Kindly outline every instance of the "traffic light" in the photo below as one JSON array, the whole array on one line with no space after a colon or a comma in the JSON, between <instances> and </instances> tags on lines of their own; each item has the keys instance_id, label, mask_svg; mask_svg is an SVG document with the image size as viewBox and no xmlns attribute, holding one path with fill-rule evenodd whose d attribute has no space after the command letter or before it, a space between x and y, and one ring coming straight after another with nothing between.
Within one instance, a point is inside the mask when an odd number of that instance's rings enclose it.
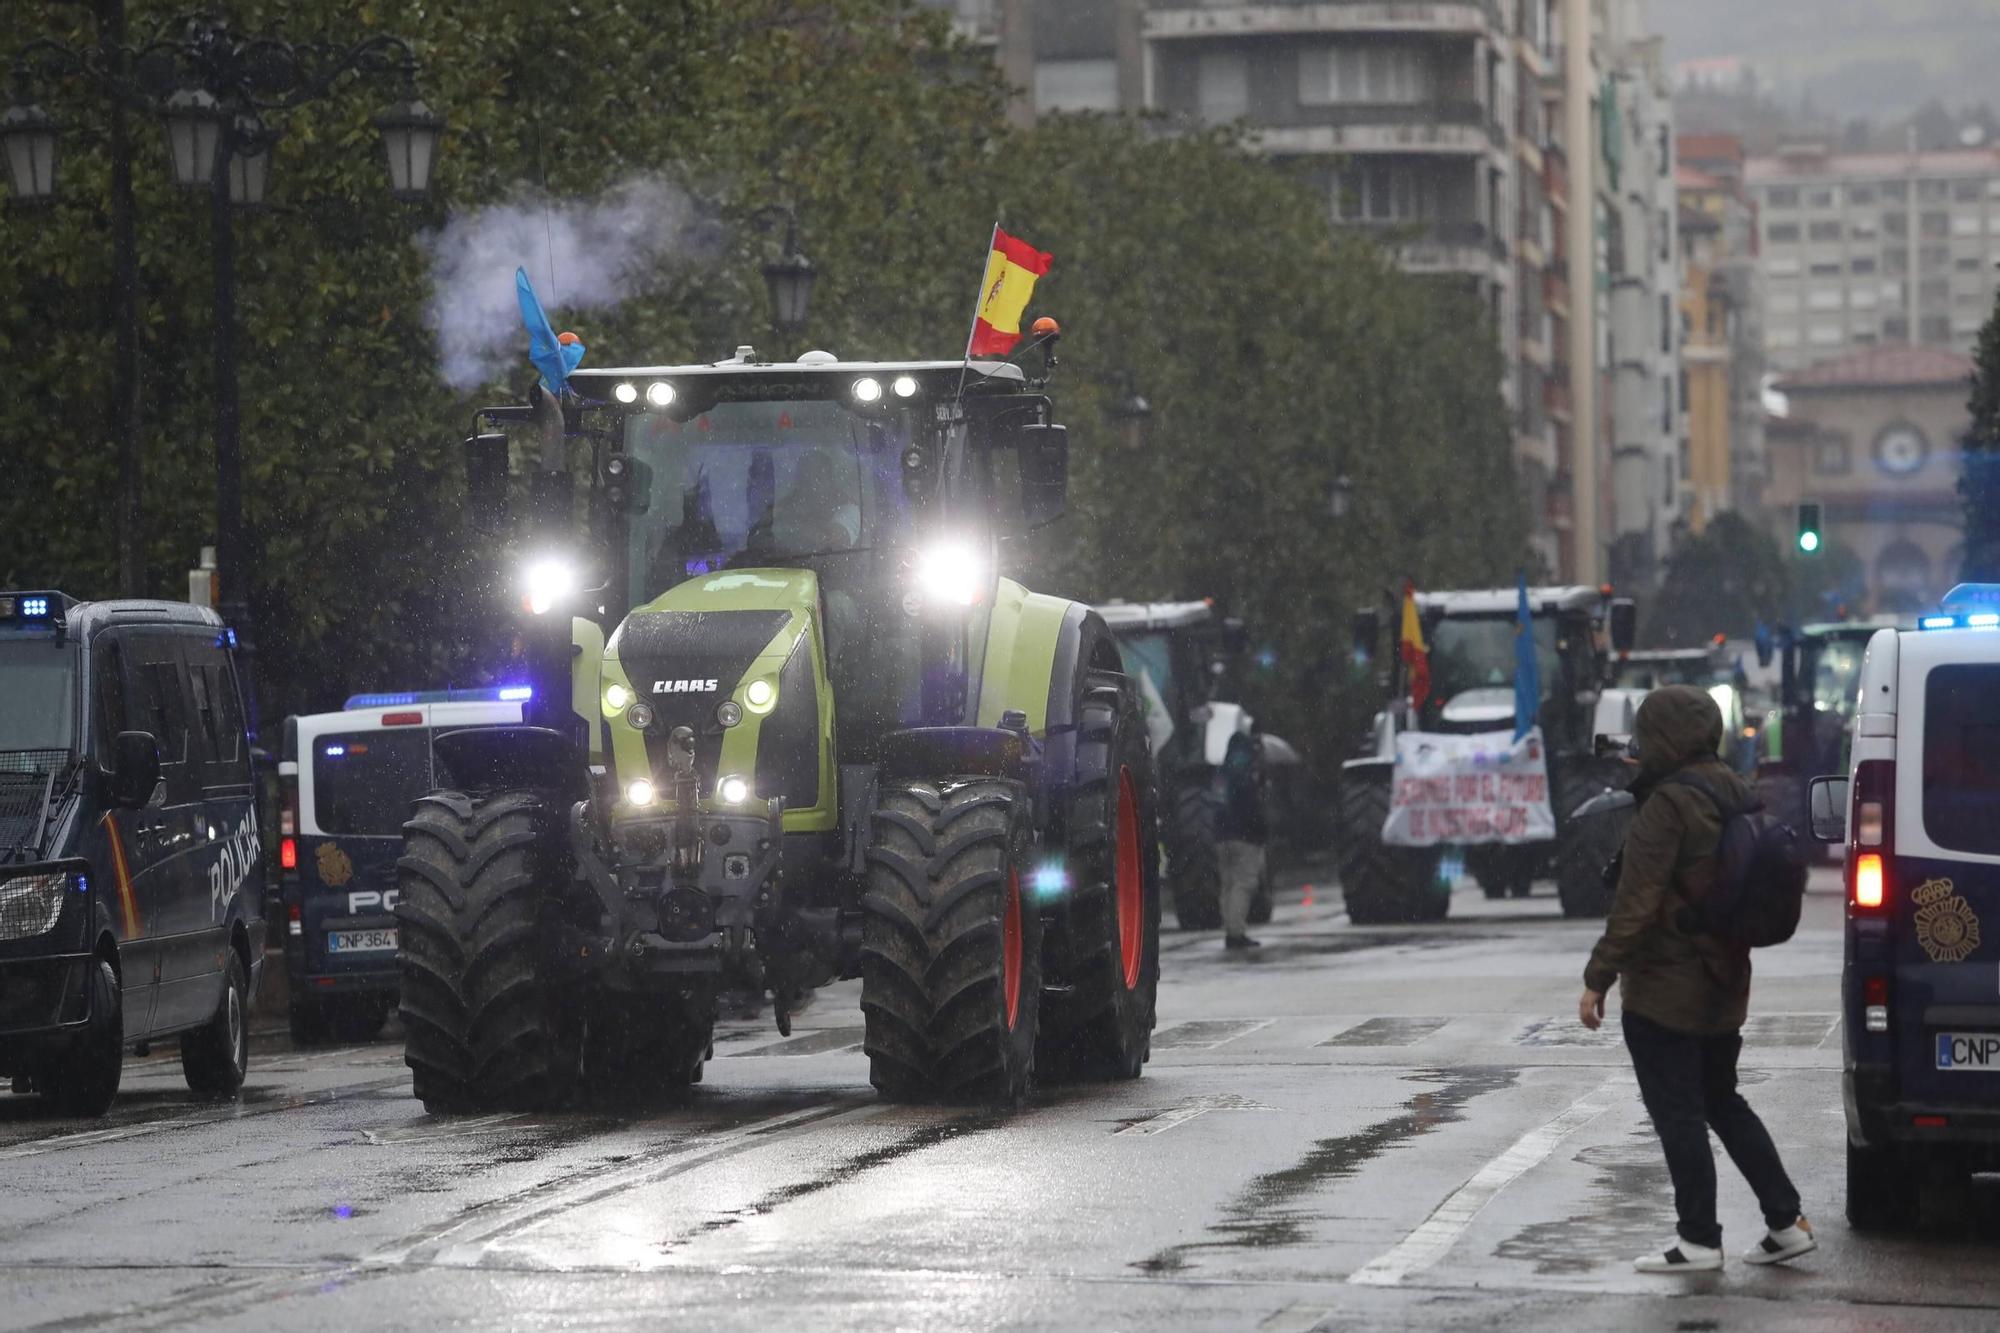
<instances>
[{"instance_id":1,"label":"traffic light","mask_svg":"<svg viewBox=\"0 0 2000 1333\"><path fill-rule=\"evenodd\" d=\"M1822 505L1817 502L1801 502L1797 508L1797 546L1801 552L1809 554L1817 552L1822 544Z\"/></svg>"}]
</instances>

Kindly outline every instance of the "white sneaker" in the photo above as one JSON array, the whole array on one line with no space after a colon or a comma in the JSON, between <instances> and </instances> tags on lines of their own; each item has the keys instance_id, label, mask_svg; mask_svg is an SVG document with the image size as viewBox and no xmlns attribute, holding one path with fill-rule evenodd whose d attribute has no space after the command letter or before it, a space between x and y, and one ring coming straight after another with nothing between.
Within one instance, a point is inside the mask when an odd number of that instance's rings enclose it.
<instances>
[{"instance_id":1,"label":"white sneaker","mask_svg":"<svg viewBox=\"0 0 2000 1333\"><path fill-rule=\"evenodd\" d=\"M1791 1227L1770 1231L1763 1239L1743 1255L1744 1262L1754 1265L1769 1265L1781 1263L1797 1258L1816 1249L1817 1243L1808 1221L1802 1214Z\"/></svg>"},{"instance_id":2,"label":"white sneaker","mask_svg":"<svg viewBox=\"0 0 2000 1333\"><path fill-rule=\"evenodd\" d=\"M1720 1271L1724 1266L1724 1255L1722 1249L1697 1245L1676 1237L1662 1253L1642 1256L1633 1262L1635 1269L1641 1273L1666 1274Z\"/></svg>"}]
</instances>

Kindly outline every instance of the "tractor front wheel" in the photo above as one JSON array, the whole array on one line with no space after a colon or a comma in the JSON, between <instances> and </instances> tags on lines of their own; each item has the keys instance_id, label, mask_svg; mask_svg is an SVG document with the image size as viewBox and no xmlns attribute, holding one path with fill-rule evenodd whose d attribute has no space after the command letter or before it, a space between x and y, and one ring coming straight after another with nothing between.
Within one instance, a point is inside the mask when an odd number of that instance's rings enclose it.
<instances>
[{"instance_id":1,"label":"tractor front wheel","mask_svg":"<svg viewBox=\"0 0 2000 1333\"><path fill-rule=\"evenodd\" d=\"M889 1100L1015 1104L1025 1096L1032 1076L1041 997L1041 917L1028 897L1034 876L1032 802L1018 782L968 778L894 785L884 789L874 816L863 907L861 999L872 1084Z\"/></svg>"},{"instance_id":2,"label":"tractor front wheel","mask_svg":"<svg viewBox=\"0 0 2000 1333\"><path fill-rule=\"evenodd\" d=\"M1389 812L1390 791L1386 773L1379 779L1348 777L1340 788L1341 839L1338 858L1343 897L1352 925L1396 924L1442 920L1449 912L1450 891L1438 875L1439 856L1435 849L1394 847L1383 843L1382 831Z\"/></svg>"},{"instance_id":3,"label":"tractor front wheel","mask_svg":"<svg viewBox=\"0 0 2000 1333\"><path fill-rule=\"evenodd\" d=\"M405 830L405 848L398 864L401 987L400 1011L415 1094L430 1112L547 1108L570 1099L579 1080L581 1049L575 1007L556 982L548 943L557 924L555 892L569 873L562 823L554 806L536 793L512 792L478 800L453 791L421 797Z\"/></svg>"},{"instance_id":4,"label":"tractor front wheel","mask_svg":"<svg viewBox=\"0 0 2000 1333\"><path fill-rule=\"evenodd\" d=\"M1221 927L1221 876L1217 832L1217 804L1205 783L1183 786L1176 792L1172 825L1165 838L1168 879L1178 925L1185 930L1212 930Z\"/></svg>"},{"instance_id":5,"label":"tractor front wheel","mask_svg":"<svg viewBox=\"0 0 2000 1333\"><path fill-rule=\"evenodd\" d=\"M1068 902L1057 917L1059 931L1044 954L1062 974L1048 976L1039 1059L1045 1067L1079 1079L1138 1077L1149 1054L1156 1009L1161 905L1158 857L1150 853L1158 840L1149 751L1143 718L1136 705L1107 684L1093 691L1080 708L1076 774L1065 818Z\"/></svg>"}]
</instances>

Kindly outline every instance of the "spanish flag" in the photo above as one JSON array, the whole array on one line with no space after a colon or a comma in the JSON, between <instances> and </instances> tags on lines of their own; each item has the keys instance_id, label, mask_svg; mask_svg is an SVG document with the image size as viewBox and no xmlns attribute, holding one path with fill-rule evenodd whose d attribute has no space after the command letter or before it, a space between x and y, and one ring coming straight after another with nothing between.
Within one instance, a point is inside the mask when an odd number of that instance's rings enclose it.
<instances>
[{"instance_id":1,"label":"spanish flag","mask_svg":"<svg viewBox=\"0 0 2000 1333\"><path fill-rule=\"evenodd\" d=\"M1400 641L1400 656L1409 673L1409 691L1412 709L1421 709L1428 697L1430 686L1428 651L1422 632L1413 582L1406 581L1403 598Z\"/></svg>"},{"instance_id":2,"label":"spanish flag","mask_svg":"<svg viewBox=\"0 0 2000 1333\"><path fill-rule=\"evenodd\" d=\"M1053 257L1004 232L996 224L966 356L1003 356L1014 350L1021 338L1021 319L1037 279L1048 272Z\"/></svg>"}]
</instances>

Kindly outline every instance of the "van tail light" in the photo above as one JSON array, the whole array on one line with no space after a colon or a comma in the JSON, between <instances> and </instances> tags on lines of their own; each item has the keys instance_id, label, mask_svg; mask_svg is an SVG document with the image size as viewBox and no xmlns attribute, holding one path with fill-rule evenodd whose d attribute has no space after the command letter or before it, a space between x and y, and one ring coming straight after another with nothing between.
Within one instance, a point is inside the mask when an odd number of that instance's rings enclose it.
<instances>
[{"instance_id":1,"label":"van tail light","mask_svg":"<svg viewBox=\"0 0 2000 1333\"><path fill-rule=\"evenodd\" d=\"M1880 910L1884 906L1887 895L1883 857L1878 852L1860 853L1854 859L1852 873L1852 905L1858 909L1872 911Z\"/></svg>"},{"instance_id":2,"label":"van tail light","mask_svg":"<svg viewBox=\"0 0 2000 1333\"><path fill-rule=\"evenodd\" d=\"M1872 1033L1885 1033L1889 1030L1888 1017L1888 981L1887 976L1867 976L1863 982L1864 1018L1865 1030Z\"/></svg>"},{"instance_id":3,"label":"van tail light","mask_svg":"<svg viewBox=\"0 0 2000 1333\"><path fill-rule=\"evenodd\" d=\"M1849 858L1849 905L1856 911L1879 912L1887 906L1890 888L1887 879L1887 867L1894 850L1894 809L1895 763L1891 760L1866 760L1857 765L1853 788L1850 824L1854 841Z\"/></svg>"},{"instance_id":4,"label":"van tail light","mask_svg":"<svg viewBox=\"0 0 2000 1333\"><path fill-rule=\"evenodd\" d=\"M294 904L289 907L288 918L288 931L290 936L299 937L303 935L302 924L302 910L299 905Z\"/></svg>"},{"instance_id":5,"label":"van tail light","mask_svg":"<svg viewBox=\"0 0 2000 1333\"><path fill-rule=\"evenodd\" d=\"M401 711L399 712L387 712L381 715L381 723L384 727L414 725L421 725L424 718L422 711Z\"/></svg>"},{"instance_id":6,"label":"van tail light","mask_svg":"<svg viewBox=\"0 0 2000 1333\"><path fill-rule=\"evenodd\" d=\"M297 869L298 859L296 838L291 836L283 836L280 842L280 868L287 871L293 871Z\"/></svg>"}]
</instances>

